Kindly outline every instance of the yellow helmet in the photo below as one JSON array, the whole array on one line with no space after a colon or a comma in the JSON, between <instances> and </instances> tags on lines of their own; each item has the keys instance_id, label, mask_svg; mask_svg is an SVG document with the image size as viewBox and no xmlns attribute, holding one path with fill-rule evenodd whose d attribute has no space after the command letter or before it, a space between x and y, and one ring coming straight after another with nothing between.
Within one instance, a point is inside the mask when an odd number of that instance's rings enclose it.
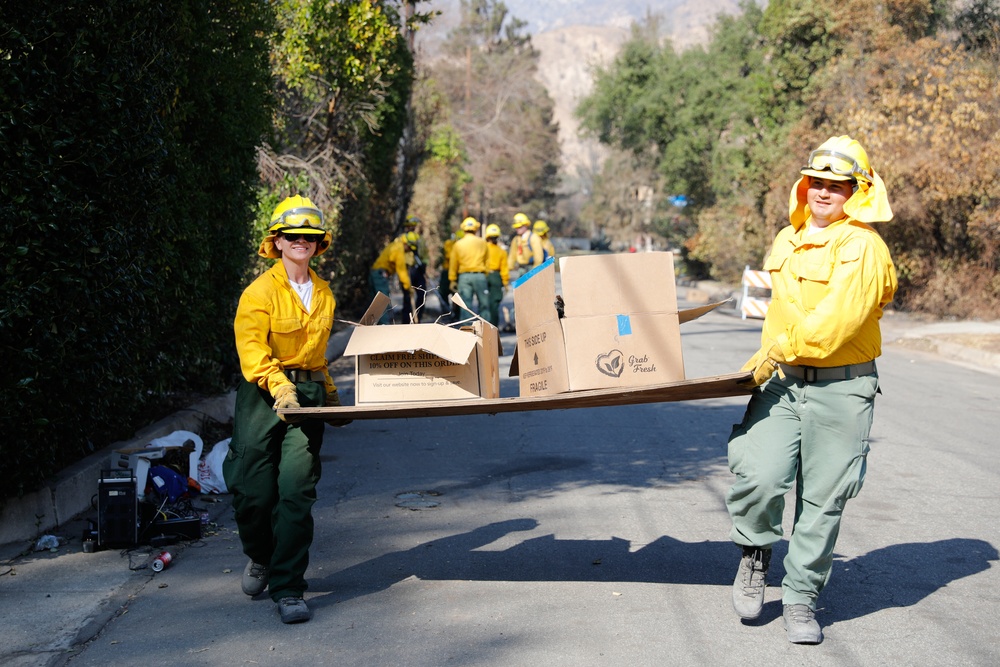
<instances>
[{"instance_id":1,"label":"yellow helmet","mask_svg":"<svg viewBox=\"0 0 1000 667\"><path fill-rule=\"evenodd\" d=\"M487 239L492 238L499 238L501 234L500 227L496 224L490 223L492 224L488 224L485 230L485 236Z\"/></svg>"},{"instance_id":2,"label":"yellow helmet","mask_svg":"<svg viewBox=\"0 0 1000 667\"><path fill-rule=\"evenodd\" d=\"M546 222L541 220L536 220L533 226L534 233L541 235L549 234L550 229Z\"/></svg>"},{"instance_id":3,"label":"yellow helmet","mask_svg":"<svg viewBox=\"0 0 1000 667\"><path fill-rule=\"evenodd\" d=\"M473 232L477 231L480 227L480 223L475 218L470 216L465 218L461 223L460 228L462 231L469 232Z\"/></svg>"},{"instance_id":4,"label":"yellow helmet","mask_svg":"<svg viewBox=\"0 0 1000 667\"><path fill-rule=\"evenodd\" d=\"M844 213L853 219L867 224L890 221L893 217L884 182L881 177L872 167L866 152L859 142L846 135L831 137L810 154L808 164L800 170L802 177L793 185L789 200L789 221L797 230L807 221L810 214L808 203L808 192L811 177L840 181L849 181L853 183L853 193L844 204Z\"/></svg>"},{"instance_id":5,"label":"yellow helmet","mask_svg":"<svg viewBox=\"0 0 1000 667\"><path fill-rule=\"evenodd\" d=\"M523 213L518 212L514 217L513 228L518 229L525 226L531 225L530 219Z\"/></svg>"},{"instance_id":6,"label":"yellow helmet","mask_svg":"<svg viewBox=\"0 0 1000 667\"><path fill-rule=\"evenodd\" d=\"M314 256L321 255L329 249L332 241L332 236L330 232L324 229L325 219L323 212L309 199L300 195L295 195L286 198L277 206L272 214L267 232L258 250L258 254L263 257L276 259L281 257L281 253L277 249L274 243L277 234L286 231L309 235L320 236Z\"/></svg>"},{"instance_id":7,"label":"yellow helmet","mask_svg":"<svg viewBox=\"0 0 1000 667\"><path fill-rule=\"evenodd\" d=\"M286 229L294 229L300 233L321 235L325 233L324 226L324 215L308 198L297 195L285 198L277 207L272 214L268 232L277 232Z\"/></svg>"},{"instance_id":8,"label":"yellow helmet","mask_svg":"<svg viewBox=\"0 0 1000 667\"><path fill-rule=\"evenodd\" d=\"M838 181L863 181L870 184L873 179L870 163L866 152L859 142L846 135L831 137L810 154L807 165L800 170L800 174L809 176Z\"/></svg>"},{"instance_id":9,"label":"yellow helmet","mask_svg":"<svg viewBox=\"0 0 1000 667\"><path fill-rule=\"evenodd\" d=\"M412 231L407 231L403 236L404 243L412 249L417 249L419 241L419 236L416 232Z\"/></svg>"},{"instance_id":10,"label":"yellow helmet","mask_svg":"<svg viewBox=\"0 0 1000 667\"><path fill-rule=\"evenodd\" d=\"M418 216L410 214L412 215L408 215L404 223L404 227L410 229L417 227L421 222L421 220Z\"/></svg>"}]
</instances>

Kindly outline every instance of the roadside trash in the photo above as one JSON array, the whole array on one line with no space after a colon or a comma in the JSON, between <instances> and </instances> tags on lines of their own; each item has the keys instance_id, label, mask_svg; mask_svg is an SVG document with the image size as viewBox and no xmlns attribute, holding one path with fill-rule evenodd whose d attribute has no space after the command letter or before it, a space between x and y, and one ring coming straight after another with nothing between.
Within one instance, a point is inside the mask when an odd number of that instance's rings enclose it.
<instances>
[{"instance_id":1,"label":"roadside trash","mask_svg":"<svg viewBox=\"0 0 1000 667\"><path fill-rule=\"evenodd\" d=\"M161 551L151 562L150 567L155 572L160 572L163 570L172 562L173 558L172 554L168 551Z\"/></svg>"},{"instance_id":2,"label":"roadside trash","mask_svg":"<svg viewBox=\"0 0 1000 667\"><path fill-rule=\"evenodd\" d=\"M61 543L59 537L52 535L44 535L38 539L34 546L34 551L38 552L40 551L57 549Z\"/></svg>"},{"instance_id":3,"label":"roadside trash","mask_svg":"<svg viewBox=\"0 0 1000 667\"><path fill-rule=\"evenodd\" d=\"M228 454L231 437L214 444L210 452L198 463L198 479L203 493L229 493L223 476L222 465Z\"/></svg>"}]
</instances>

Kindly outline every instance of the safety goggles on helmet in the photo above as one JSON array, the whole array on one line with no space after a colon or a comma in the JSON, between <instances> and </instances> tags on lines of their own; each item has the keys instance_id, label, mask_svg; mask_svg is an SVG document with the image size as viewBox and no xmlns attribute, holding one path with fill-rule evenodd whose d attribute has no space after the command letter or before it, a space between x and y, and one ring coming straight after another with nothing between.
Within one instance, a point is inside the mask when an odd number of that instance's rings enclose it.
<instances>
[{"instance_id":1,"label":"safety goggles on helmet","mask_svg":"<svg viewBox=\"0 0 1000 667\"><path fill-rule=\"evenodd\" d=\"M872 179L871 174L860 166L855 158L839 152L825 149L817 149L810 154L807 166L802 168L801 173L808 175L817 175L810 172L829 172L835 175L852 179L860 179L870 183Z\"/></svg>"},{"instance_id":2,"label":"safety goggles on helmet","mask_svg":"<svg viewBox=\"0 0 1000 667\"><path fill-rule=\"evenodd\" d=\"M323 228L324 222L323 212L315 208L305 208L301 207L287 210L271 222L272 228L297 228L308 227L319 230Z\"/></svg>"}]
</instances>

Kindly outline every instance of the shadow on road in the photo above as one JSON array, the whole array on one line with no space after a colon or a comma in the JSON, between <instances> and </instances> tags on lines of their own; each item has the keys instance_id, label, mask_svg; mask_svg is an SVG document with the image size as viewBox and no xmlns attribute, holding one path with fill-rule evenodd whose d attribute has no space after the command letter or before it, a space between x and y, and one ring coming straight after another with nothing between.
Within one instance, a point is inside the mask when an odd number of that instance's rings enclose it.
<instances>
[{"instance_id":1,"label":"shadow on road","mask_svg":"<svg viewBox=\"0 0 1000 667\"><path fill-rule=\"evenodd\" d=\"M550 535L530 538L502 551L479 550L511 533L536 529L538 522L526 518L488 524L471 531L420 544L412 549L385 554L311 582L310 589L318 594L310 603L323 606L379 592L405 579L532 582L621 582L663 584L729 586L740 554L729 540L688 543L664 536L633 551L629 541L613 537L607 540L562 540ZM836 560L830 586L823 595L822 621L828 625L890 608L911 606L952 582L984 571L999 557L996 548L983 540L957 538L934 542L893 545L847 561ZM780 587L786 542L777 544L769 584ZM780 600L768 603L758 624L768 623L781 615Z\"/></svg>"}]
</instances>

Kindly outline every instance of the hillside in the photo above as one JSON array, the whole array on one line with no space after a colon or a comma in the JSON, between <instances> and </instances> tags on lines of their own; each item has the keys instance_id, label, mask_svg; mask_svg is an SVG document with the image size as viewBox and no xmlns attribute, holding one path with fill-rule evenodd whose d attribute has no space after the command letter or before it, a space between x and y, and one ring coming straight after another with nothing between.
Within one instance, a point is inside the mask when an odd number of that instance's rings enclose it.
<instances>
[{"instance_id":1,"label":"hillside","mask_svg":"<svg viewBox=\"0 0 1000 667\"><path fill-rule=\"evenodd\" d=\"M679 50L707 41L709 28L719 13L736 11L737 0L548 0L504 0L512 16L527 21L533 44L540 53L538 77L555 101L555 119L558 123L565 182L572 184L580 173L596 171L607 153L598 143L578 137L578 124L573 114L576 105L591 89L593 68L610 63L623 42L628 38L630 26L650 14L660 17L663 33ZM418 33L418 49L422 57L434 58L438 51L438 45L458 22L459 0L433 0L420 7L443 12L433 23Z\"/></svg>"}]
</instances>

